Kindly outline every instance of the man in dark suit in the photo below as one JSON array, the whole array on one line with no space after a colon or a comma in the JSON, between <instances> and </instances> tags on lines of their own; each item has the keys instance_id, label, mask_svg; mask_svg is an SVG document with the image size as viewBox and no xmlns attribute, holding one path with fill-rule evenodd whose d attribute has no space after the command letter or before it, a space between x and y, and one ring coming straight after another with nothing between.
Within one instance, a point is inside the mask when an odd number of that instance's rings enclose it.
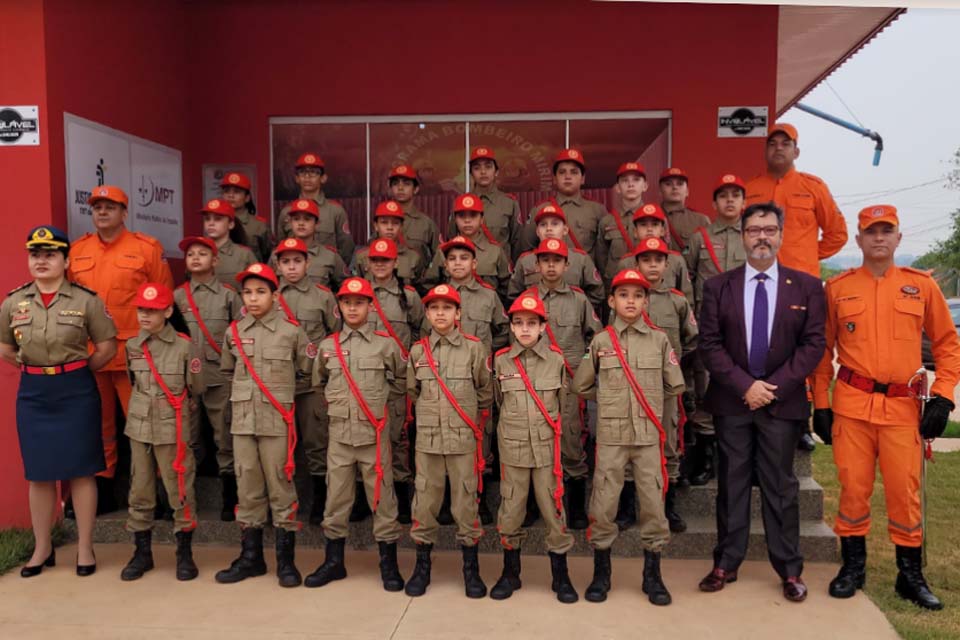
<instances>
[{"instance_id":1,"label":"man in dark suit","mask_svg":"<svg viewBox=\"0 0 960 640\"><path fill-rule=\"evenodd\" d=\"M770 562L782 579L784 596L790 601L804 601L807 591L801 577L803 563L799 548L799 484L793 472L793 458L810 413L804 382L823 356L825 345L825 299L820 279L779 264L777 256L783 237L783 212L772 202L749 206L742 216L741 231L748 263L705 281L700 326L700 352L711 379L705 397L705 406L714 416L720 452L717 507L718 543L714 551L714 569L700 583L701 591L716 592L737 579L737 571L746 554L750 527L750 496L754 473L758 477L762 498L762 513Z\"/></svg>"}]
</instances>

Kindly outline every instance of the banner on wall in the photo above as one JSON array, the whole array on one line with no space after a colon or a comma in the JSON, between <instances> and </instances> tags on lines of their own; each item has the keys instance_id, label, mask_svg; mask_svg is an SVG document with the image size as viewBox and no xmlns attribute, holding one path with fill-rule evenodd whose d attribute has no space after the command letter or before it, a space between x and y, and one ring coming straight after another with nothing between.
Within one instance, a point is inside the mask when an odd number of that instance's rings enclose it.
<instances>
[{"instance_id":1,"label":"banner on wall","mask_svg":"<svg viewBox=\"0 0 960 640\"><path fill-rule=\"evenodd\" d=\"M118 186L127 193L129 200L127 228L153 236L162 243L166 257L182 257L178 244L183 235L182 158L179 150L152 142L65 112L64 118L68 222L68 235L74 239L94 230L90 208L86 201L92 188L106 184Z\"/></svg>"}]
</instances>

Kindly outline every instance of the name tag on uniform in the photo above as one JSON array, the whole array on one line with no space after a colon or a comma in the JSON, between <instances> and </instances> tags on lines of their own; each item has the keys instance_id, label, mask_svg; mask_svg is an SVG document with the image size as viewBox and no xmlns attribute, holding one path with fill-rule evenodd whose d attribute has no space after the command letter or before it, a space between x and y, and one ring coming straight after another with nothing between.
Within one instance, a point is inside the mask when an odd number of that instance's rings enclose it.
<instances>
[{"instance_id":1,"label":"name tag on uniform","mask_svg":"<svg viewBox=\"0 0 960 640\"><path fill-rule=\"evenodd\" d=\"M321 355L325 358L333 358L337 356L336 351L324 351ZM348 350L343 350L342 353L344 356L348 356L351 352Z\"/></svg>"},{"instance_id":2,"label":"name tag on uniform","mask_svg":"<svg viewBox=\"0 0 960 640\"><path fill-rule=\"evenodd\" d=\"M252 345L256 343L254 338L240 338L240 344L245 345ZM231 341L234 346L236 346L236 341L231 334Z\"/></svg>"},{"instance_id":3,"label":"name tag on uniform","mask_svg":"<svg viewBox=\"0 0 960 640\"><path fill-rule=\"evenodd\" d=\"M17 321L29 319L31 317L29 313L25 313L21 314L16 314L12 317L12 321Z\"/></svg>"},{"instance_id":4,"label":"name tag on uniform","mask_svg":"<svg viewBox=\"0 0 960 640\"><path fill-rule=\"evenodd\" d=\"M128 352L129 356L128 356L130 360L141 359L145 359L145 355L142 354L138 355L133 354Z\"/></svg>"},{"instance_id":5,"label":"name tag on uniform","mask_svg":"<svg viewBox=\"0 0 960 640\"><path fill-rule=\"evenodd\" d=\"M512 374L501 374L497 376L500 381L519 378L521 377L519 373L514 373Z\"/></svg>"},{"instance_id":6,"label":"name tag on uniform","mask_svg":"<svg viewBox=\"0 0 960 640\"><path fill-rule=\"evenodd\" d=\"M62 310L58 312L60 316L83 317L85 313L81 310Z\"/></svg>"},{"instance_id":7,"label":"name tag on uniform","mask_svg":"<svg viewBox=\"0 0 960 640\"><path fill-rule=\"evenodd\" d=\"M425 360L421 360L414 363L414 367L416 368L429 367L429 363Z\"/></svg>"},{"instance_id":8,"label":"name tag on uniform","mask_svg":"<svg viewBox=\"0 0 960 640\"><path fill-rule=\"evenodd\" d=\"M611 349L607 350L599 349L601 350L597 350L597 357L617 357L617 352Z\"/></svg>"}]
</instances>

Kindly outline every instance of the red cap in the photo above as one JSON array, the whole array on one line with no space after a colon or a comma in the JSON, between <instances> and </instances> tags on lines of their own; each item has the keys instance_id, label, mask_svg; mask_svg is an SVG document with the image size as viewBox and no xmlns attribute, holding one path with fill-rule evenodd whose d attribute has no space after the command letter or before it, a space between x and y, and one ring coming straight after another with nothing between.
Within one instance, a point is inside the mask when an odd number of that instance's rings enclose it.
<instances>
[{"instance_id":1,"label":"red cap","mask_svg":"<svg viewBox=\"0 0 960 640\"><path fill-rule=\"evenodd\" d=\"M637 270L630 269L620 271L613 279L611 285L611 294L618 286L631 284L640 285L645 289L649 290L651 286L648 280Z\"/></svg>"},{"instance_id":2,"label":"red cap","mask_svg":"<svg viewBox=\"0 0 960 640\"><path fill-rule=\"evenodd\" d=\"M798 142L798 133L796 127L787 123L777 123L772 127L770 129L767 138L768 139L777 133L782 133L795 142Z\"/></svg>"},{"instance_id":3,"label":"red cap","mask_svg":"<svg viewBox=\"0 0 960 640\"><path fill-rule=\"evenodd\" d=\"M552 238L542 240L538 247L534 251L534 255L558 255L567 258L569 253L566 242L553 238Z\"/></svg>"},{"instance_id":4,"label":"red cap","mask_svg":"<svg viewBox=\"0 0 960 640\"><path fill-rule=\"evenodd\" d=\"M211 249L214 256L218 256L218 249L216 244L212 238L195 236L191 236L189 237L185 237L178 245L182 252L186 252L190 246L197 244L203 245Z\"/></svg>"},{"instance_id":5,"label":"red cap","mask_svg":"<svg viewBox=\"0 0 960 640\"><path fill-rule=\"evenodd\" d=\"M896 207L889 205L872 205L861 210L858 215L858 230L862 231L872 225L881 222L886 222L899 227L899 220Z\"/></svg>"},{"instance_id":6,"label":"red cap","mask_svg":"<svg viewBox=\"0 0 960 640\"><path fill-rule=\"evenodd\" d=\"M128 205L128 198L125 192L117 186L104 185L93 188L87 202L90 206L99 200L107 200L121 204L126 208Z\"/></svg>"},{"instance_id":7,"label":"red cap","mask_svg":"<svg viewBox=\"0 0 960 640\"><path fill-rule=\"evenodd\" d=\"M393 217L403 219L404 217L404 213L400 205L396 202L392 200L387 200L377 205L374 215L374 218L381 217Z\"/></svg>"},{"instance_id":8,"label":"red cap","mask_svg":"<svg viewBox=\"0 0 960 640\"><path fill-rule=\"evenodd\" d=\"M470 156L470 160L471 164L474 160L487 159L492 161L498 166L494 151L491 148L483 146L478 146L473 149Z\"/></svg>"},{"instance_id":9,"label":"red cap","mask_svg":"<svg viewBox=\"0 0 960 640\"><path fill-rule=\"evenodd\" d=\"M305 255L309 255L309 251L304 241L296 238L287 238L279 243L275 250L275 254L279 257L283 252L292 251L300 252Z\"/></svg>"},{"instance_id":10,"label":"red cap","mask_svg":"<svg viewBox=\"0 0 960 640\"><path fill-rule=\"evenodd\" d=\"M629 173L637 173L646 178L646 171L643 164L636 162L628 162L620 165L617 171L617 178Z\"/></svg>"},{"instance_id":11,"label":"red cap","mask_svg":"<svg viewBox=\"0 0 960 640\"><path fill-rule=\"evenodd\" d=\"M461 304L461 299L457 290L446 284L440 284L429 291L422 300L424 307L428 307L430 303L436 300L445 300L450 302L459 307Z\"/></svg>"},{"instance_id":12,"label":"red cap","mask_svg":"<svg viewBox=\"0 0 960 640\"><path fill-rule=\"evenodd\" d=\"M688 177L685 171L677 167L669 167L662 172L659 179L661 181L671 178L676 177L681 178L684 180L689 181Z\"/></svg>"},{"instance_id":13,"label":"red cap","mask_svg":"<svg viewBox=\"0 0 960 640\"><path fill-rule=\"evenodd\" d=\"M355 277L351 277L344 281L337 293L337 298L340 298L352 295L363 296L373 301L374 295L373 289L369 281L363 278Z\"/></svg>"},{"instance_id":14,"label":"red cap","mask_svg":"<svg viewBox=\"0 0 960 640\"><path fill-rule=\"evenodd\" d=\"M441 252L445 255L450 250L456 248L462 248L466 249L476 256L477 252L475 244L470 240L464 236L458 235L445 242L440 245Z\"/></svg>"},{"instance_id":15,"label":"red cap","mask_svg":"<svg viewBox=\"0 0 960 640\"><path fill-rule=\"evenodd\" d=\"M134 306L141 308L156 309L165 309L174 304L173 292L166 286L162 284L148 282L141 285L138 289L134 302Z\"/></svg>"},{"instance_id":16,"label":"red cap","mask_svg":"<svg viewBox=\"0 0 960 640\"><path fill-rule=\"evenodd\" d=\"M219 186L223 187L232 186L241 188L251 192L251 181L246 175L236 172L230 172L225 174Z\"/></svg>"},{"instance_id":17,"label":"red cap","mask_svg":"<svg viewBox=\"0 0 960 640\"><path fill-rule=\"evenodd\" d=\"M287 215L291 215L297 213L305 213L319 219L319 209L317 203L312 199L301 198L290 203L290 209Z\"/></svg>"},{"instance_id":18,"label":"red cap","mask_svg":"<svg viewBox=\"0 0 960 640\"><path fill-rule=\"evenodd\" d=\"M510 315L519 312L527 312L536 314L545 321L547 320L547 313L543 301L538 297L533 295L525 294L517 298L510 307L508 313Z\"/></svg>"},{"instance_id":19,"label":"red cap","mask_svg":"<svg viewBox=\"0 0 960 640\"><path fill-rule=\"evenodd\" d=\"M388 179L399 177L407 178L419 184L419 178L414 168L409 165L400 165L393 168Z\"/></svg>"},{"instance_id":20,"label":"red cap","mask_svg":"<svg viewBox=\"0 0 960 640\"><path fill-rule=\"evenodd\" d=\"M208 213L226 216L230 218L235 218L235 211L232 205L226 200L219 198L210 200L200 209L200 213Z\"/></svg>"},{"instance_id":21,"label":"red cap","mask_svg":"<svg viewBox=\"0 0 960 640\"><path fill-rule=\"evenodd\" d=\"M744 181L736 175L732 174L723 174L718 180L713 190L713 196L715 197L718 191L728 186L735 186L740 188L746 194L746 189Z\"/></svg>"},{"instance_id":22,"label":"red cap","mask_svg":"<svg viewBox=\"0 0 960 640\"><path fill-rule=\"evenodd\" d=\"M272 268L265 264L261 263L254 263L247 267L248 268L236 276L236 281L241 284L247 279L251 277L257 278L264 280L273 284L276 289L279 285L278 280L276 275Z\"/></svg>"},{"instance_id":23,"label":"red cap","mask_svg":"<svg viewBox=\"0 0 960 640\"><path fill-rule=\"evenodd\" d=\"M646 204L641 207L635 212L632 220L635 222L644 218L654 218L666 223L667 219L663 210L659 205L650 203L652 204Z\"/></svg>"},{"instance_id":24,"label":"red cap","mask_svg":"<svg viewBox=\"0 0 960 640\"><path fill-rule=\"evenodd\" d=\"M484 211L482 202L479 197L471 193L466 193L457 197L454 204L453 212L466 211L470 211L482 213Z\"/></svg>"},{"instance_id":25,"label":"red cap","mask_svg":"<svg viewBox=\"0 0 960 640\"><path fill-rule=\"evenodd\" d=\"M585 169L585 159L582 153L579 150L572 148L560 150L555 159L553 165L553 170L556 171L556 166L561 162L572 162L578 164L583 172Z\"/></svg>"},{"instance_id":26,"label":"red cap","mask_svg":"<svg viewBox=\"0 0 960 640\"><path fill-rule=\"evenodd\" d=\"M395 260L398 256L398 249L396 243L390 239L378 239L373 241L370 245L368 253L368 258L383 258Z\"/></svg>"},{"instance_id":27,"label":"red cap","mask_svg":"<svg viewBox=\"0 0 960 640\"><path fill-rule=\"evenodd\" d=\"M308 152L300 155L295 164L295 168L308 167L314 167L323 169L325 166L321 157L317 154Z\"/></svg>"},{"instance_id":28,"label":"red cap","mask_svg":"<svg viewBox=\"0 0 960 640\"><path fill-rule=\"evenodd\" d=\"M550 217L554 217L558 218L566 224L566 218L564 212L558 207L552 204L546 204L535 214L534 221L537 225L543 218Z\"/></svg>"},{"instance_id":29,"label":"red cap","mask_svg":"<svg viewBox=\"0 0 960 640\"><path fill-rule=\"evenodd\" d=\"M648 252L658 252L668 256L669 253L669 249L667 244L662 238L650 237L638 242L634 253L637 255Z\"/></svg>"}]
</instances>

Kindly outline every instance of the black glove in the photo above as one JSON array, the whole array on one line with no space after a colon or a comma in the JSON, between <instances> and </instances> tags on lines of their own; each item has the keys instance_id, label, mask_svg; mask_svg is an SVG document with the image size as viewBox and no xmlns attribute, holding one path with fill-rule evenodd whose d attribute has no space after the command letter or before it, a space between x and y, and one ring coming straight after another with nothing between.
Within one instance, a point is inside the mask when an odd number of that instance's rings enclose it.
<instances>
[{"instance_id":1,"label":"black glove","mask_svg":"<svg viewBox=\"0 0 960 640\"><path fill-rule=\"evenodd\" d=\"M941 396L933 396L925 405L920 425L920 433L924 439L934 439L941 436L946 428L950 413L955 407L953 402Z\"/></svg>"},{"instance_id":2,"label":"black glove","mask_svg":"<svg viewBox=\"0 0 960 640\"><path fill-rule=\"evenodd\" d=\"M813 416L813 430L821 439L826 445L832 445L832 432L833 416L832 409L828 408L826 409L814 409Z\"/></svg>"},{"instance_id":3,"label":"black glove","mask_svg":"<svg viewBox=\"0 0 960 640\"><path fill-rule=\"evenodd\" d=\"M688 420L693 416L696 411L696 403L694 395L691 391L684 391L682 394L682 405Z\"/></svg>"}]
</instances>

